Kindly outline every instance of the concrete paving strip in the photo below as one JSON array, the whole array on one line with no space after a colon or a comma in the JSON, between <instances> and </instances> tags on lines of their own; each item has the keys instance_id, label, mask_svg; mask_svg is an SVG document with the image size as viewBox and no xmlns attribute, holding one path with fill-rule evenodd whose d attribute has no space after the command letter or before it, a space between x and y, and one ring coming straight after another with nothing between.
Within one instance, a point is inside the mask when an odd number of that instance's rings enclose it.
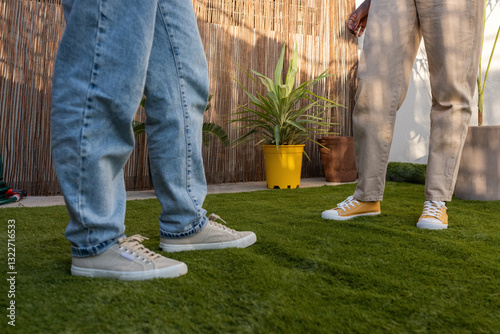
<instances>
[{"instance_id":1,"label":"concrete paving strip","mask_svg":"<svg viewBox=\"0 0 500 334\"><path fill-rule=\"evenodd\" d=\"M258 191L259 190L280 191L278 190L267 189L265 181L261 181L257 182L231 183L208 185L208 194L232 193ZM64 205L64 201L63 196L29 196L17 202L4 205L0 205L0 209L4 208L29 207L42 207L49 206ZM303 188L339 185L344 183L328 182L323 178L306 178L301 180L300 187ZM127 191L127 200L139 200L156 198L154 190L147 190L143 191Z\"/></svg>"}]
</instances>

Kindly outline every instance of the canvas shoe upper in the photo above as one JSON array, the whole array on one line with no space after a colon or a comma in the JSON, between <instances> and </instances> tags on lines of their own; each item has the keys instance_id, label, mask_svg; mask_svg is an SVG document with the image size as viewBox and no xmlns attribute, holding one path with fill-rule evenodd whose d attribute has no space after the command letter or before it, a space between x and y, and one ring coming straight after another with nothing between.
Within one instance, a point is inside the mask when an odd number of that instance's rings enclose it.
<instances>
[{"instance_id":1,"label":"canvas shoe upper","mask_svg":"<svg viewBox=\"0 0 500 334\"><path fill-rule=\"evenodd\" d=\"M160 247L163 251L172 252L190 250L220 249L223 248L244 248L256 243L256 237L255 233L249 231L241 232L233 230L222 224L216 222L217 219L221 220L225 225L225 221L215 214L210 214L208 223L201 231L190 237L177 239L165 238L160 238Z\"/></svg>"},{"instance_id":2,"label":"canvas shoe upper","mask_svg":"<svg viewBox=\"0 0 500 334\"><path fill-rule=\"evenodd\" d=\"M446 203L441 201L425 201L423 212L417 223L417 228L426 229L446 229L448 226L448 219Z\"/></svg>"},{"instance_id":3,"label":"canvas shoe upper","mask_svg":"<svg viewBox=\"0 0 500 334\"><path fill-rule=\"evenodd\" d=\"M322 212L322 218L336 220L347 220L355 217L364 216L376 215L380 214L380 201L370 202L364 202L356 200L353 196L349 196L346 200L341 203L337 204L336 208Z\"/></svg>"},{"instance_id":4,"label":"canvas shoe upper","mask_svg":"<svg viewBox=\"0 0 500 334\"><path fill-rule=\"evenodd\" d=\"M73 257L71 271L72 275L91 277L103 277L124 280L146 280L156 278L167 278L180 276L187 273L187 267L185 263L173 260L151 251L141 244L146 238L139 235L118 239L118 243L109 248L97 256L93 256L81 258Z\"/></svg>"}]
</instances>

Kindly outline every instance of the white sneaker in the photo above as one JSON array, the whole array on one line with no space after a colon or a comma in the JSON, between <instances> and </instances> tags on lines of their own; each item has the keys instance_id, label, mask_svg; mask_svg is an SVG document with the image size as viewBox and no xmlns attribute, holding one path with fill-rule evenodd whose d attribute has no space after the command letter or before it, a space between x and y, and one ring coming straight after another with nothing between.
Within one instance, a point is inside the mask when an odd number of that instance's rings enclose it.
<instances>
[{"instance_id":1,"label":"white sneaker","mask_svg":"<svg viewBox=\"0 0 500 334\"><path fill-rule=\"evenodd\" d=\"M417 223L417 228L438 230L439 229L447 229L448 225L448 219L446 203L441 201L425 201L423 212Z\"/></svg>"},{"instance_id":2,"label":"white sneaker","mask_svg":"<svg viewBox=\"0 0 500 334\"><path fill-rule=\"evenodd\" d=\"M139 235L134 236L118 239L118 243L109 248L99 255L81 258L73 257L71 271L72 275L90 277L99 277L112 278L122 280L146 280L156 278L168 278L180 276L187 273L187 267L185 263L173 260L162 256L151 251L140 243L146 238Z\"/></svg>"},{"instance_id":3,"label":"white sneaker","mask_svg":"<svg viewBox=\"0 0 500 334\"><path fill-rule=\"evenodd\" d=\"M217 219L221 220L225 225L225 221L215 214L210 214L208 223L201 231L190 237L177 239L164 238L160 238L160 249L167 252L173 252L191 250L204 250L211 249L234 248L244 248L256 243L256 237L255 233L249 231L241 232L236 231L216 222Z\"/></svg>"}]
</instances>

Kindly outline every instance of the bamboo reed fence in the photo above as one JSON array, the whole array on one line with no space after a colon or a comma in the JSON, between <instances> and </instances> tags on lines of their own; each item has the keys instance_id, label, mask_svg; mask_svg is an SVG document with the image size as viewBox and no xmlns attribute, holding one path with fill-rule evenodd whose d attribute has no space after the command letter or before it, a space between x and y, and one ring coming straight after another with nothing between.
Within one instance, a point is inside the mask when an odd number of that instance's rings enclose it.
<instances>
[{"instance_id":1,"label":"bamboo reed fence","mask_svg":"<svg viewBox=\"0 0 500 334\"><path fill-rule=\"evenodd\" d=\"M254 69L269 76L273 74L282 45L287 44L287 54L291 54L295 44L298 48L300 63L298 81L310 80L327 68L333 76L323 81L313 90L317 94L328 97L347 107L334 109L329 112L333 130L342 135L351 135L351 116L356 84L357 47L345 28L345 19L354 8L355 0L192 0L209 65L211 93L214 97L204 119L223 126L232 139L238 135L237 125L227 125L227 117L237 106L248 102L241 89L235 82L235 78L252 89L257 88L238 68L237 64L246 70ZM54 195L60 193L50 155L50 103L52 70L58 43L64 28L61 0L0 0L0 151L4 164L4 178L16 189L27 189L31 195ZM203 150L207 183L221 183L264 180L263 159L260 148L251 143L235 148L225 148L218 141L214 141ZM134 151L124 170L127 190L151 189L147 160L147 151L144 135L139 135ZM311 161L305 159L302 173L303 177L321 176L322 172L318 149L311 143L305 146ZM139 109L135 119L144 121L144 110Z\"/></svg>"}]
</instances>

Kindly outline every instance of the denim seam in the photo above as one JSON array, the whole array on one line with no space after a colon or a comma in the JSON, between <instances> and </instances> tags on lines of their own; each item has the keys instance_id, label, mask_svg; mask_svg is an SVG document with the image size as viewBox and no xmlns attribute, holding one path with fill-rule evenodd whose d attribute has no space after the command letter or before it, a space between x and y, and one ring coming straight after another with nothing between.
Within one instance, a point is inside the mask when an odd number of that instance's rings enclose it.
<instances>
[{"instance_id":1,"label":"denim seam","mask_svg":"<svg viewBox=\"0 0 500 334\"><path fill-rule=\"evenodd\" d=\"M84 167L84 162L87 152L85 142L87 139L85 131L88 125L89 113L91 110L93 101L91 98L91 92L96 86L95 80L97 75L97 66L99 55L98 49L100 45L99 40L99 36L103 29L101 20L102 14L102 2L105 0L99 0L99 9L95 39L96 43L95 42L94 56L91 68L90 69L90 78L86 96L86 104L82 119L82 128L80 136L80 162L80 172L78 180L78 199L79 215L80 221L83 227L87 227L85 223L83 214L85 205L82 194L83 190L82 183L83 183ZM89 240L86 241L90 244ZM90 234L90 229L88 235Z\"/></svg>"},{"instance_id":2,"label":"denim seam","mask_svg":"<svg viewBox=\"0 0 500 334\"><path fill-rule=\"evenodd\" d=\"M159 3L158 5L158 10L171 46L173 59L179 84L179 92L182 109L184 128L184 133L186 144L186 149L185 153L187 170L186 172L185 189L194 208L198 215L198 223L193 226L190 231L178 233L166 232L160 228L160 234L162 237L173 238L181 238L188 237L197 233L203 229L207 222L206 217L201 217L201 210L197 205L196 200L193 196L191 189L192 167L192 143L189 124L189 113L188 113L183 84L184 78L182 74L182 67L179 62L179 56L174 42L176 37L172 35L168 22L166 22L164 12Z\"/></svg>"},{"instance_id":3,"label":"denim seam","mask_svg":"<svg viewBox=\"0 0 500 334\"><path fill-rule=\"evenodd\" d=\"M200 222L193 226L193 227L190 231L186 232L175 233L171 232L167 232L163 230L160 227L160 236L164 238L168 238L177 239L185 238L196 234L202 230L205 226L207 222L207 219L201 219Z\"/></svg>"},{"instance_id":4,"label":"denim seam","mask_svg":"<svg viewBox=\"0 0 500 334\"><path fill-rule=\"evenodd\" d=\"M186 143L186 164L187 168L185 184L186 189L193 206L199 214L201 210L197 209L196 200L193 196L191 190L191 184L192 164L191 166L192 157L191 153L192 151L192 147L190 131L189 124L189 114L187 110L188 106L186 104L184 89L182 83L184 79L182 72L182 67L179 63L175 43L174 44L175 39L172 35L168 24L165 20L165 16L162 9L160 5L158 5L158 9L161 15L162 20L168 37L171 45L173 59L174 59L177 76L178 77L180 98L182 106L183 117L184 123L184 132Z\"/></svg>"}]
</instances>

